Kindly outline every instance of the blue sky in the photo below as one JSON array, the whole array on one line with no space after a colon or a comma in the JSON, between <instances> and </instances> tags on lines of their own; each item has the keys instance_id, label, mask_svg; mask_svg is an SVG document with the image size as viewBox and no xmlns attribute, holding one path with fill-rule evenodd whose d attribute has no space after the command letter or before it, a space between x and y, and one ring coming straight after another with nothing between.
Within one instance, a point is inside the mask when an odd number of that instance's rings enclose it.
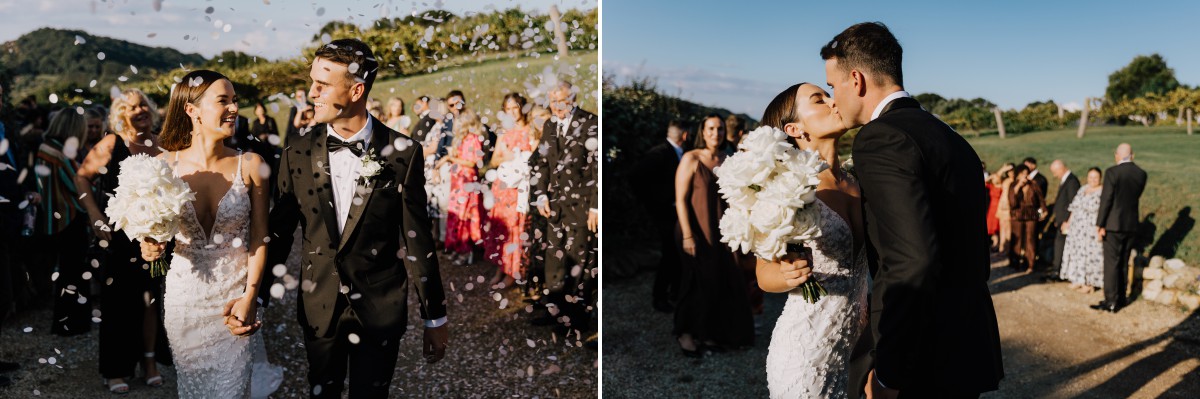
<instances>
[{"instance_id":1,"label":"blue sky","mask_svg":"<svg viewBox=\"0 0 1200 399\"><path fill-rule=\"evenodd\" d=\"M520 6L523 10L546 13L550 5L557 5L560 10L596 8L597 0L440 0L433 1L363 0L176 0L0 0L0 42L14 40L24 34L42 27L84 30L92 34L117 38L146 45L171 47L187 53L197 53L210 57L225 50L237 50L271 59L295 57L324 24L332 20L352 21L362 25L386 16L398 17L437 8L463 15L469 12L487 12ZM205 12L211 6L212 13Z\"/></svg>"},{"instance_id":2,"label":"blue sky","mask_svg":"<svg viewBox=\"0 0 1200 399\"><path fill-rule=\"evenodd\" d=\"M888 25L904 47L904 76L906 89L913 93L934 92L946 97L972 98L983 97L1005 108L1020 108L1031 102L1052 99L1061 104L1080 104L1087 96L1102 97L1111 73L1128 64L1138 54L1161 53L1182 84L1200 85L1200 44L1194 31L1200 11L1200 2L1145 0L1133 2L1103 1L835 1L737 2L607 0L602 5L604 72L624 81L632 76L656 78L661 91L703 104L723 107L758 118L772 97L787 86L802 81L825 83L823 64L818 49L847 26L864 21L881 21Z\"/></svg>"}]
</instances>

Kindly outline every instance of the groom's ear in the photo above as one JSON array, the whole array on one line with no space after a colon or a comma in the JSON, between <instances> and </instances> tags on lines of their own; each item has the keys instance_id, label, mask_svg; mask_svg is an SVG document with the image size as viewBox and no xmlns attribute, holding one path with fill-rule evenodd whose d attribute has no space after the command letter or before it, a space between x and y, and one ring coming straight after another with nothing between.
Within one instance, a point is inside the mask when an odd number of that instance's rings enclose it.
<instances>
[{"instance_id":1,"label":"groom's ear","mask_svg":"<svg viewBox=\"0 0 1200 399\"><path fill-rule=\"evenodd\" d=\"M352 102L357 102L361 99L366 96L366 87L364 83L356 82L352 84L350 89L351 99Z\"/></svg>"},{"instance_id":2,"label":"groom's ear","mask_svg":"<svg viewBox=\"0 0 1200 399\"><path fill-rule=\"evenodd\" d=\"M866 94L866 89L867 79L866 75L861 72L857 70L851 70L851 79L853 80L855 89L857 95L862 96Z\"/></svg>"}]
</instances>

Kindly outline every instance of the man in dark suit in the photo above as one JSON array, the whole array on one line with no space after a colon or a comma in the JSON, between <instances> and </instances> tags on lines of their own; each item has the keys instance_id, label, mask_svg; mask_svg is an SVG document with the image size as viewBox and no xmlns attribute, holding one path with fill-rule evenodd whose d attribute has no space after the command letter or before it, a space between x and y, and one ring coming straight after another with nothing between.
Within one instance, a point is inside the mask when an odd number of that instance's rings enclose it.
<instances>
[{"instance_id":1,"label":"man in dark suit","mask_svg":"<svg viewBox=\"0 0 1200 399\"><path fill-rule=\"evenodd\" d=\"M866 230L877 265L869 303L874 349L854 351L868 355L851 359L851 398L869 382L879 397L971 397L997 388L1003 373L998 327L987 283L990 271L989 240L986 234L987 192L980 177L981 161L965 139L923 108L903 90L900 44L883 23L860 23L846 29L821 49L829 85L834 89L834 108L847 128L862 126L853 145L853 157L863 197Z\"/></svg>"},{"instance_id":2,"label":"man in dark suit","mask_svg":"<svg viewBox=\"0 0 1200 399\"><path fill-rule=\"evenodd\" d=\"M1147 173L1132 162L1134 157L1132 147L1127 143L1121 143L1113 154L1117 165L1109 168L1104 173L1101 199L1096 222L1099 237L1103 240L1104 264L1104 301L1090 307L1114 313L1126 304L1126 276L1129 260L1139 224L1139 202L1147 181Z\"/></svg>"},{"instance_id":3,"label":"man in dark suit","mask_svg":"<svg viewBox=\"0 0 1200 399\"><path fill-rule=\"evenodd\" d=\"M675 192L675 174L684 150L682 145L685 141L686 132L681 122L672 120L667 127L666 140L647 151L635 167L635 188L641 202L653 220L660 240L661 256L655 278L653 289L653 306L657 311L670 312L674 309L671 302L679 286L680 268L679 249L674 237L675 226L678 220L674 204Z\"/></svg>"},{"instance_id":4,"label":"man in dark suit","mask_svg":"<svg viewBox=\"0 0 1200 399\"><path fill-rule=\"evenodd\" d=\"M1068 169L1062 160L1054 160L1050 167L1051 172L1060 182L1053 209L1054 221L1054 226L1057 233L1055 237L1054 257L1051 268L1042 278L1048 281L1062 281L1059 277L1067 232L1065 223L1070 216L1069 206L1080 188L1080 183L1076 176Z\"/></svg>"},{"instance_id":5,"label":"man in dark suit","mask_svg":"<svg viewBox=\"0 0 1200 399\"><path fill-rule=\"evenodd\" d=\"M446 304L426 206L422 147L369 115L365 105L379 66L367 44L353 39L339 39L317 49L309 76L313 81L310 92L318 125L292 137L282 155L275 207L271 210L268 264L285 264L298 223L304 231L298 315L309 363L308 379L313 398L340 398L348 374L350 397L386 398L397 360L399 344L408 322L407 296L411 285L415 286L424 330L424 358L429 364L441 360L447 343ZM274 274L266 273L264 285L271 287ZM360 66L352 73L349 64Z\"/></svg>"},{"instance_id":6,"label":"man in dark suit","mask_svg":"<svg viewBox=\"0 0 1200 399\"><path fill-rule=\"evenodd\" d=\"M430 116L430 107L429 102L430 98L426 95L422 95L414 101L413 108L414 113L418 115L417 119L409 130L414 140L419 143L424 143L425 138L437 122L434 118Z\"/></svg>"},{"instance_id":7,"label":"man in dark suit","mask_svg":"<svg viewBox=\"0 0 1200 399\"><path fill-rule=\"evenodd\" d=\"M595 234L598 230L599 218L597 187L598 165L597 153L599 136L596 116L575 106L576 91L568 81L561 80L548 95L553 116L544 126L543 135L537 150L540 154L531 179L531 188L539 213L548 219L547 246L545 253L545 285L549 292L543 299L547 313L533 319L534 325L551 325L561 323L559 330L567 333L572 328L579 329L579 322L585 320L583 302L577 299L567 300L575 293L588 269L595 266L587 263L596 246Z\"/></svg>"},{"instance_id":8,"label":"man in dark suit","mask_svg":"<svg viewBox=\"0 0 1200 399\"><path fill-rule=\"evenodd\" d=\"M1027 157L1023 162L1026 167L1030 170L1029 179L1036 182L1044 196L1048 191L1048 180L1039 171L1036 158L1031 157Z\"/></svg>"}]
</instances>

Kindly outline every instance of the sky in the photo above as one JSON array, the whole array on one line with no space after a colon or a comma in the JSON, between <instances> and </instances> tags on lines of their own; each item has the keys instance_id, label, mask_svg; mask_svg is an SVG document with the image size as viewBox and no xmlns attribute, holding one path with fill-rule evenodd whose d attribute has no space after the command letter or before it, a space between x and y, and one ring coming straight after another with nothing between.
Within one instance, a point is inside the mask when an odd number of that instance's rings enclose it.
<instances>
[{"instance_id":1,"label":"sky","mask_svg":"<svg viewBox=\"0 0 1200 399\"><path fill-rule=\"evenodd\" d=\"M361 26L384 17L399 17L436 8L447 10L459 15L520 7L525 11L546 13L551 5L557 5L560 11L571 9L589 10L596 7L598 0L439 0L435 1L365 0L189 0L0 0L0 43L14 40L24 34L42 27L84 30L91 34L116 38L150 46L174 48L186 53L199 53L207 58L226 50L235 50L272 59L295 57L321 27L331 20L351 21Z\"/></svg>"},{"instance_id":2,"label":"sky","mask_svg":"<svg viewBox=\"0 0 1200 399\"><path fill-rule=\"evenodd\" d=\"M932 92L948 98L984 98L1005 109L1020 109L1030 102L1051 100L1075 108L1088 97L1103 97L1109 75L1128 64L1137 55L1161 54L1182 84L1200 85L1200 45L1194 30L1200 10L1200 2L1154 0L1124 1L923 1L810 1L752 2L607 0L602 3L602 60L604 73L626 83L631 77L654 79L662 92L703 104L745 113L757 119L775 94L797 82L825 83L824 64L819 55L820 48L845 28L858 22L881 21L888 26L904 48L903 75L906 90L914 94Z\"/></svg>"}]
</instances>

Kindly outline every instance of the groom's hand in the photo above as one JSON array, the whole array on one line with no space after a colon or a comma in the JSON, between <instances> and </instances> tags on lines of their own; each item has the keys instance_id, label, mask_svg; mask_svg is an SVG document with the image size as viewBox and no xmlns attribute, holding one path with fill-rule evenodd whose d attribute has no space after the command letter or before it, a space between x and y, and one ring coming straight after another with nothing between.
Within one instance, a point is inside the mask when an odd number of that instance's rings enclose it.
<instances>
[{"instance_id":1,"label":"groom's hand","mask_svg":"<svg viewBox=\"0 0 1200 399\"><path fill-rule=\"evenodd\" d=\"M425 358L428 364L436 363L444 357L446 349L448 345L448 338L449 334L447 325L443 324L442 326L431 328L425 328L424 333L424 339L423 350Z\"/></svg>"},{"instance_id":2,"label":"groom's hand","mask_svg":"<svg viewBox=\"0 0 1200 399\"><path fill-rule=\"evenodd\" d=\"M896 399L901 391L884 387L877 377L874 370L872 369L868 377L869 381L865 390L866 397L869 399Z\"/></svg>"},{"instance_id":3,"label":"groom's hand","mask_svg":"<svg viewBox=\"0 0 1200 399\"><path fill-rule=\"evenodd\" d=\"M231 335L238 336L249 336L255 333L261 326L261 322L257 321L251 321L249 322L234 315L234 309L243 298L234 298L226 304L222 313L224 317L225 326L230 330Z\"/></svg>"},{"instance_id":4,"label":"groom's hand","mask_svg":"<svg viewBox=\"0 0 1200 399\"><path fill-rule=\"evenodd\" d=\"M784 255L780 260L780 271L784 278L787 285L792 288L798 287L807 281L812 272L811 265L811 252L807 251L803 253L794 253L790 252Z\"/></svg>"}]
</instances>

